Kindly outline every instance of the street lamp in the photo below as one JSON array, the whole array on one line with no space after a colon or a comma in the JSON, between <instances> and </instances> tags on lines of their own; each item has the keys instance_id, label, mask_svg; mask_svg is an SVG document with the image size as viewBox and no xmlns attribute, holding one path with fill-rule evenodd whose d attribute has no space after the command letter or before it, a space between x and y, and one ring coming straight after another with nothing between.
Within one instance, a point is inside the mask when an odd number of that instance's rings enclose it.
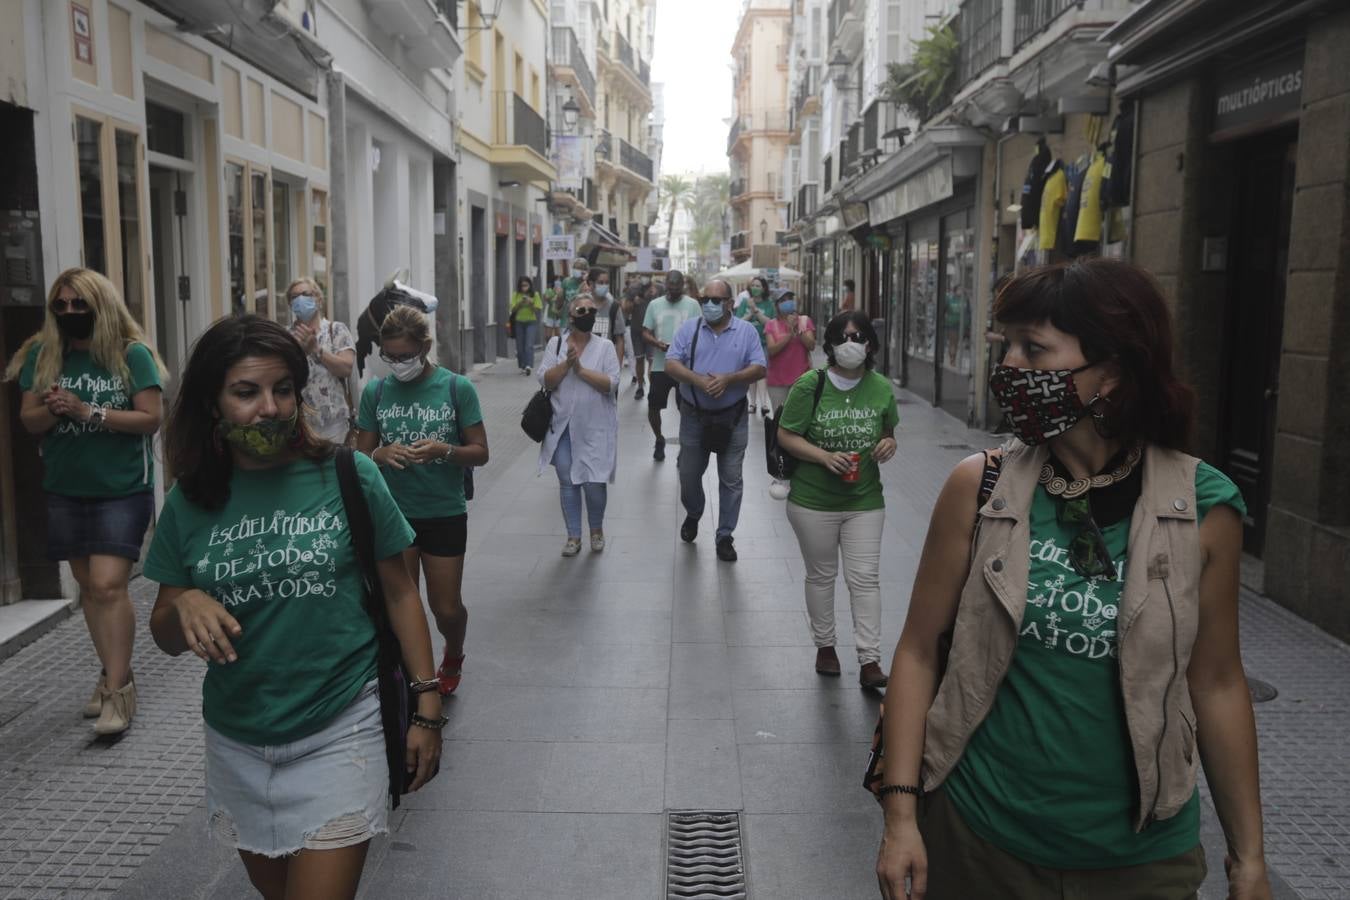
<instances>
[{"instance_id":1,"label":"street lamp","mask_svg":"<svg viewBox=\"0 0 1350 900\"><path fill-rule=\"evenodd\" d=\"M848 72L851 62L841 49L837 49L835 53L828 63L828 67L837 86L843 90L848 90L849 86L847 82Z\"/></svg>"},{"instance_id":2,"label":"street lamp","mask_svg":"<svg viewBox=\"0 0 1350 900\"><path fill-rule=\"evenodd\" d=\"M580 112L580 108L574 98L570 97L562 106L563 123L566 132L570 133L576 126Z\"/></svg>"}]
</instances>

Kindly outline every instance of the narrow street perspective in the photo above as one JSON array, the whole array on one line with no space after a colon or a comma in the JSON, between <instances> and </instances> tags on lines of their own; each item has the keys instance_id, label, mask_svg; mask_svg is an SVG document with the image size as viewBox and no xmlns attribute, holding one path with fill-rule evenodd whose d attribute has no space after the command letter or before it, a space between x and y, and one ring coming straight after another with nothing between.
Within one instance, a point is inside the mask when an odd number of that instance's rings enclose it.
<instances>
[{"instance_id":1,"label":"narrow street perspective","mask_svg":"<svg viewBox=\"0 0 1350 900\"><path fill-rule=\"evenodd\" d=\"M1350 900L1350 476L1341 442L1350 429L1350 11L1346 0L0 0L0 899L237 900Z\"/></svg>"}]
</instances>

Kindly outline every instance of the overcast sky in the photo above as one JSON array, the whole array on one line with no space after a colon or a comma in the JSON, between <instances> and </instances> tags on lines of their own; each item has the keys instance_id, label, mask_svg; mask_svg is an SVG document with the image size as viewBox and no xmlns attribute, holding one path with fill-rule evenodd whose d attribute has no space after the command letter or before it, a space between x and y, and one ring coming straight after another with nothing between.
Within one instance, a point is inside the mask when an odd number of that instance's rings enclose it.
<instances>
[{"instance_id":1,"label":"overcast sky","mask_svg":"<svg viewBox=\"0 0 1350 900\"><path fill-rule=\"evenodd\" d=\"M726 138L731 107L731 47L740 18L741 4L738 0L658 0L654 55L652 62L652 81L664 83L666 112L662 173L727 171Z\"/></svg>"}]
</instances>

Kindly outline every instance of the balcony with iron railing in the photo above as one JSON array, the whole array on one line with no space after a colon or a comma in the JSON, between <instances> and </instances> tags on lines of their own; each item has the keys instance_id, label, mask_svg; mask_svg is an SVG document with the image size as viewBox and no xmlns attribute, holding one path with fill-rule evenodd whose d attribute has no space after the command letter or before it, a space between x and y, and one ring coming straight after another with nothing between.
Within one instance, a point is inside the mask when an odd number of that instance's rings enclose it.
<instances>
[{"instance_id":1,"label":"balcony with iron railing","mask_svg":"<svg viewBox=\"0 0 1350 900\"><path fill-rule=\"evenodd\" d=\"M818 97L820 88L818 70L813 66L804 69L793 99L793 111L800 116L810 100Z\"/></svg>"},{"instance_id":2,"label":"balcony with iron railing","mask_svg":"<svg viewBox=\"0 0 1350 900\"><path fill-rule=\"evenodd\" d=\"M757 132L787 132L791 130L789 110L765 110L755 113L734 117L728 136L728 155L733 150L740 137Z\"/></svg>"},{"instance_id":3,"label":"balcony with iron railing","mask_svg":"<svg viewBox=\"0 0 1350 900\"><path fill-rule=\"evenodd\" d=\"M795 204L795 210L798 218L805 218L814 214L817 208L817 184L804 184L798 188Z\"/></svg>"},{"instance_id":4,"label":"balcony with iron railing","mask_svg":"<svg viewBox=\"0 0 1350 900\"><path fill-rule=\"evenodd\" d=\"M593 106L597 101L595 79L575 32L571 27L561 26L552 26L552 39L551 62L557 68L569 71L578 89L584 92L586 101Z\"/></svg>"},{"instance_id":5,"label":"balcony with iron railing","mask_svg":"<svg viewBox=\"0 0 1350 900\"><path fill-rule=\"evenodd\" d=\"M642 229L639 223L628 223L627 236L628 244L633 247L637 247L642 246Z\"/></svg>"},{"instance_id":6,"label":"balcony with iron railing","mask_svg":"<svg viewBox=\"0 0 1350 900\"><path fill-rule=\"evenodd\" d=\"M650 82L650 68L647 62L641 60L639 56L626 38L620 33L616 31L614 35L614 55L618 62L623 66L639 81L646 87Z\"/></svg>"},{"instance_id":7,"label":"balcony with iron railing","mask_svg":"<svg viewBox=\"0 0 1350 900\"><path fill-rule=\"evenodd\" d=\"M958 60L958 85L965 85L979 76L1000 60L1002 51L1002 17L1004 0L965 0L961 7L956 27L959 41Z\"/></svg>"},{"instance_id":8,"label":"balcony with iron railing","mask_svg":"<svg viewBox=\"0 0 1350 900\"><path fill-rule=\"evenodd\" d=\"M848 52L855 52L861 48L862 38L862 18L865 4L860 0L831 0L827 12L827 47L832 48L838 47Z\"/></svg>"},{"instance_id":9,"label":"balcony with iron railing","mask_svg":"<svg viewBox=\"0 0 1350 900\"><path fill-rule=\"evenodd\" d=\"M548 156L548 133L544 118L522 97L512 91L494 91L494 98L496 106L494 117L494 144L500 145L529 147L543 157Z\"/></svg>"},{"instance_id":10,"label":"balcony with iron railing","mask_svg":"<svg viewBox=\"0 0 1350 900\"><path fill-rule=\"evenodd\" d=\"M1068 11L1081 6L1081 0L1015 0L1015 9L1014 50L1019 50L1044 31L1057 19Z\"/></svg>"},{"instance_id":11,"label":"balcony with iron railing","mask_svg":"<svg viewBox=\"0 0 1350 900\"><path fill-rule=\"evenodd\" d=\"M748 252L750 245L750 237L748 232L741 231L732 235L730 241L730 249L733 254L740 252Z\"/></svg>"},{"instance_id":12,"label":"balcony with iron railing","mask_svg":"<svg viewBox=\"0 0 1350 900\"><path fill-rule=\"evenodd\" d=\"M830 155L826 155L822 161L822 188L824 193L828 195L831 191L833 187L833 160Z\"/></svg>"},{"instance_id":13,"label":"balcony with iron railing","mask_svg":"<svg viewBox=\"0 0 1350 900\"><path fill-rule=\"evenodd\" d=\"M654 182L654 167L652 159L647 155L625 140L619 138L620 157L619 162L623 167L640 176L649 182Z\"/></svg>"},{"instance_id":14,"label":"balcony with iron railing","mask_svg":"<svg viewBox=\"0 0 1350 900\"><path fill-rule=\"evenodd\" d=\"M740 177L732 180L729 186L729 195L732 201L735 202L748 192L748 183L745 178Z\"/></svg>"}]
</instances>

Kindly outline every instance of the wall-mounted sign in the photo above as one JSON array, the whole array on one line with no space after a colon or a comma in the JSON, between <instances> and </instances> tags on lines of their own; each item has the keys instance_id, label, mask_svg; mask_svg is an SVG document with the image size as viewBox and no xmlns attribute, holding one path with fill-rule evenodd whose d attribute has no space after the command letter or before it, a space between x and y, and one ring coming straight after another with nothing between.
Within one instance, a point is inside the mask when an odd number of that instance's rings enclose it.
<instances>
[{"instance_id":1,"label":"wall-mounted sign","mask_svg":"<svg viewBox=\"0 0 1350 900\"><path fill-rule=\"evenodd\" d=\"M575 257L575 236L571 234L550 235L543 243L543 258L547 261L572 261Z\"/></svg>"},{"instance_id":2,"label":"wall-mounted sign","mask_svg":"<svg viewBox=\"0 0 1350 900\"><path fill-rule=\"evenodd\" d=\"M504 212L495 212L495 233L499 236L508 236L510 232L510 217L508 213Z\"/></svg>"},{"instance_id":3,"label":"wall-mounted sign","mask_svg":"<svg viewBox=\"0 0 1350 900\"><path fill-rule=\"evenodd\" d=\"M1301 48L1297 53L1256 65L1220 78L1216 86L1213 132L1215 137L1221 138L1280 125L1297 119L1300 113L1303 78L1303 52Z\"/></svg>"},{"instance_id":4,"label":"wall-mounted sign","mask_svg":"<svg viewBox=\"0 0 1350 900\"><path fill-rule=\"evenodd\" d=\"M949 198L954 195L954 179L952 158L948 156L880 195L868 201L870 220L875 226L906 215Z\"/></svg>"},{"instance_id":5,"label":"wall-mounted sign","mask_svg":"<svg viewBox=\"0 0 1350 900\"><path fill-rule=\"evenodd\" d=\"M542 226L538 223L534 223L532 226L532 243L537 244L541 243L542 239Z\"/></svg>"},{"instance_id":6,"label":"wall-mounted sign","mask_svg":"<svg viewBox=\"0 0 1350 900\"><path fill-rule=\"evenodd\" d=\"M558 175L556 185L559 190L581 191L584 186L585 171L584 162L584 143L579 136L555 136L554 162Z\"/></svg>"},{"instance_id":7,"label":"wall-mounted sign","mask_svg":"<svg viewBox=\"0 0 1350 900\"><path fill-rule=\"evenodd\" d=\"M669 251L665 248L639 247L636 252L636 271L643 272L663 273L670 269Z\"/></svg>"},{"instance_id":8,"label":"wall-mounted sign","mask_svg":"<svg viewBox=\"0 0 1350 900\"><path fill-rule=\"evenodd\" d=\"M527 224L524 218L516 218L514 221L514 231L516 240L521 241L525 240L527 233Z\"/></svg>"}]
</instances>

